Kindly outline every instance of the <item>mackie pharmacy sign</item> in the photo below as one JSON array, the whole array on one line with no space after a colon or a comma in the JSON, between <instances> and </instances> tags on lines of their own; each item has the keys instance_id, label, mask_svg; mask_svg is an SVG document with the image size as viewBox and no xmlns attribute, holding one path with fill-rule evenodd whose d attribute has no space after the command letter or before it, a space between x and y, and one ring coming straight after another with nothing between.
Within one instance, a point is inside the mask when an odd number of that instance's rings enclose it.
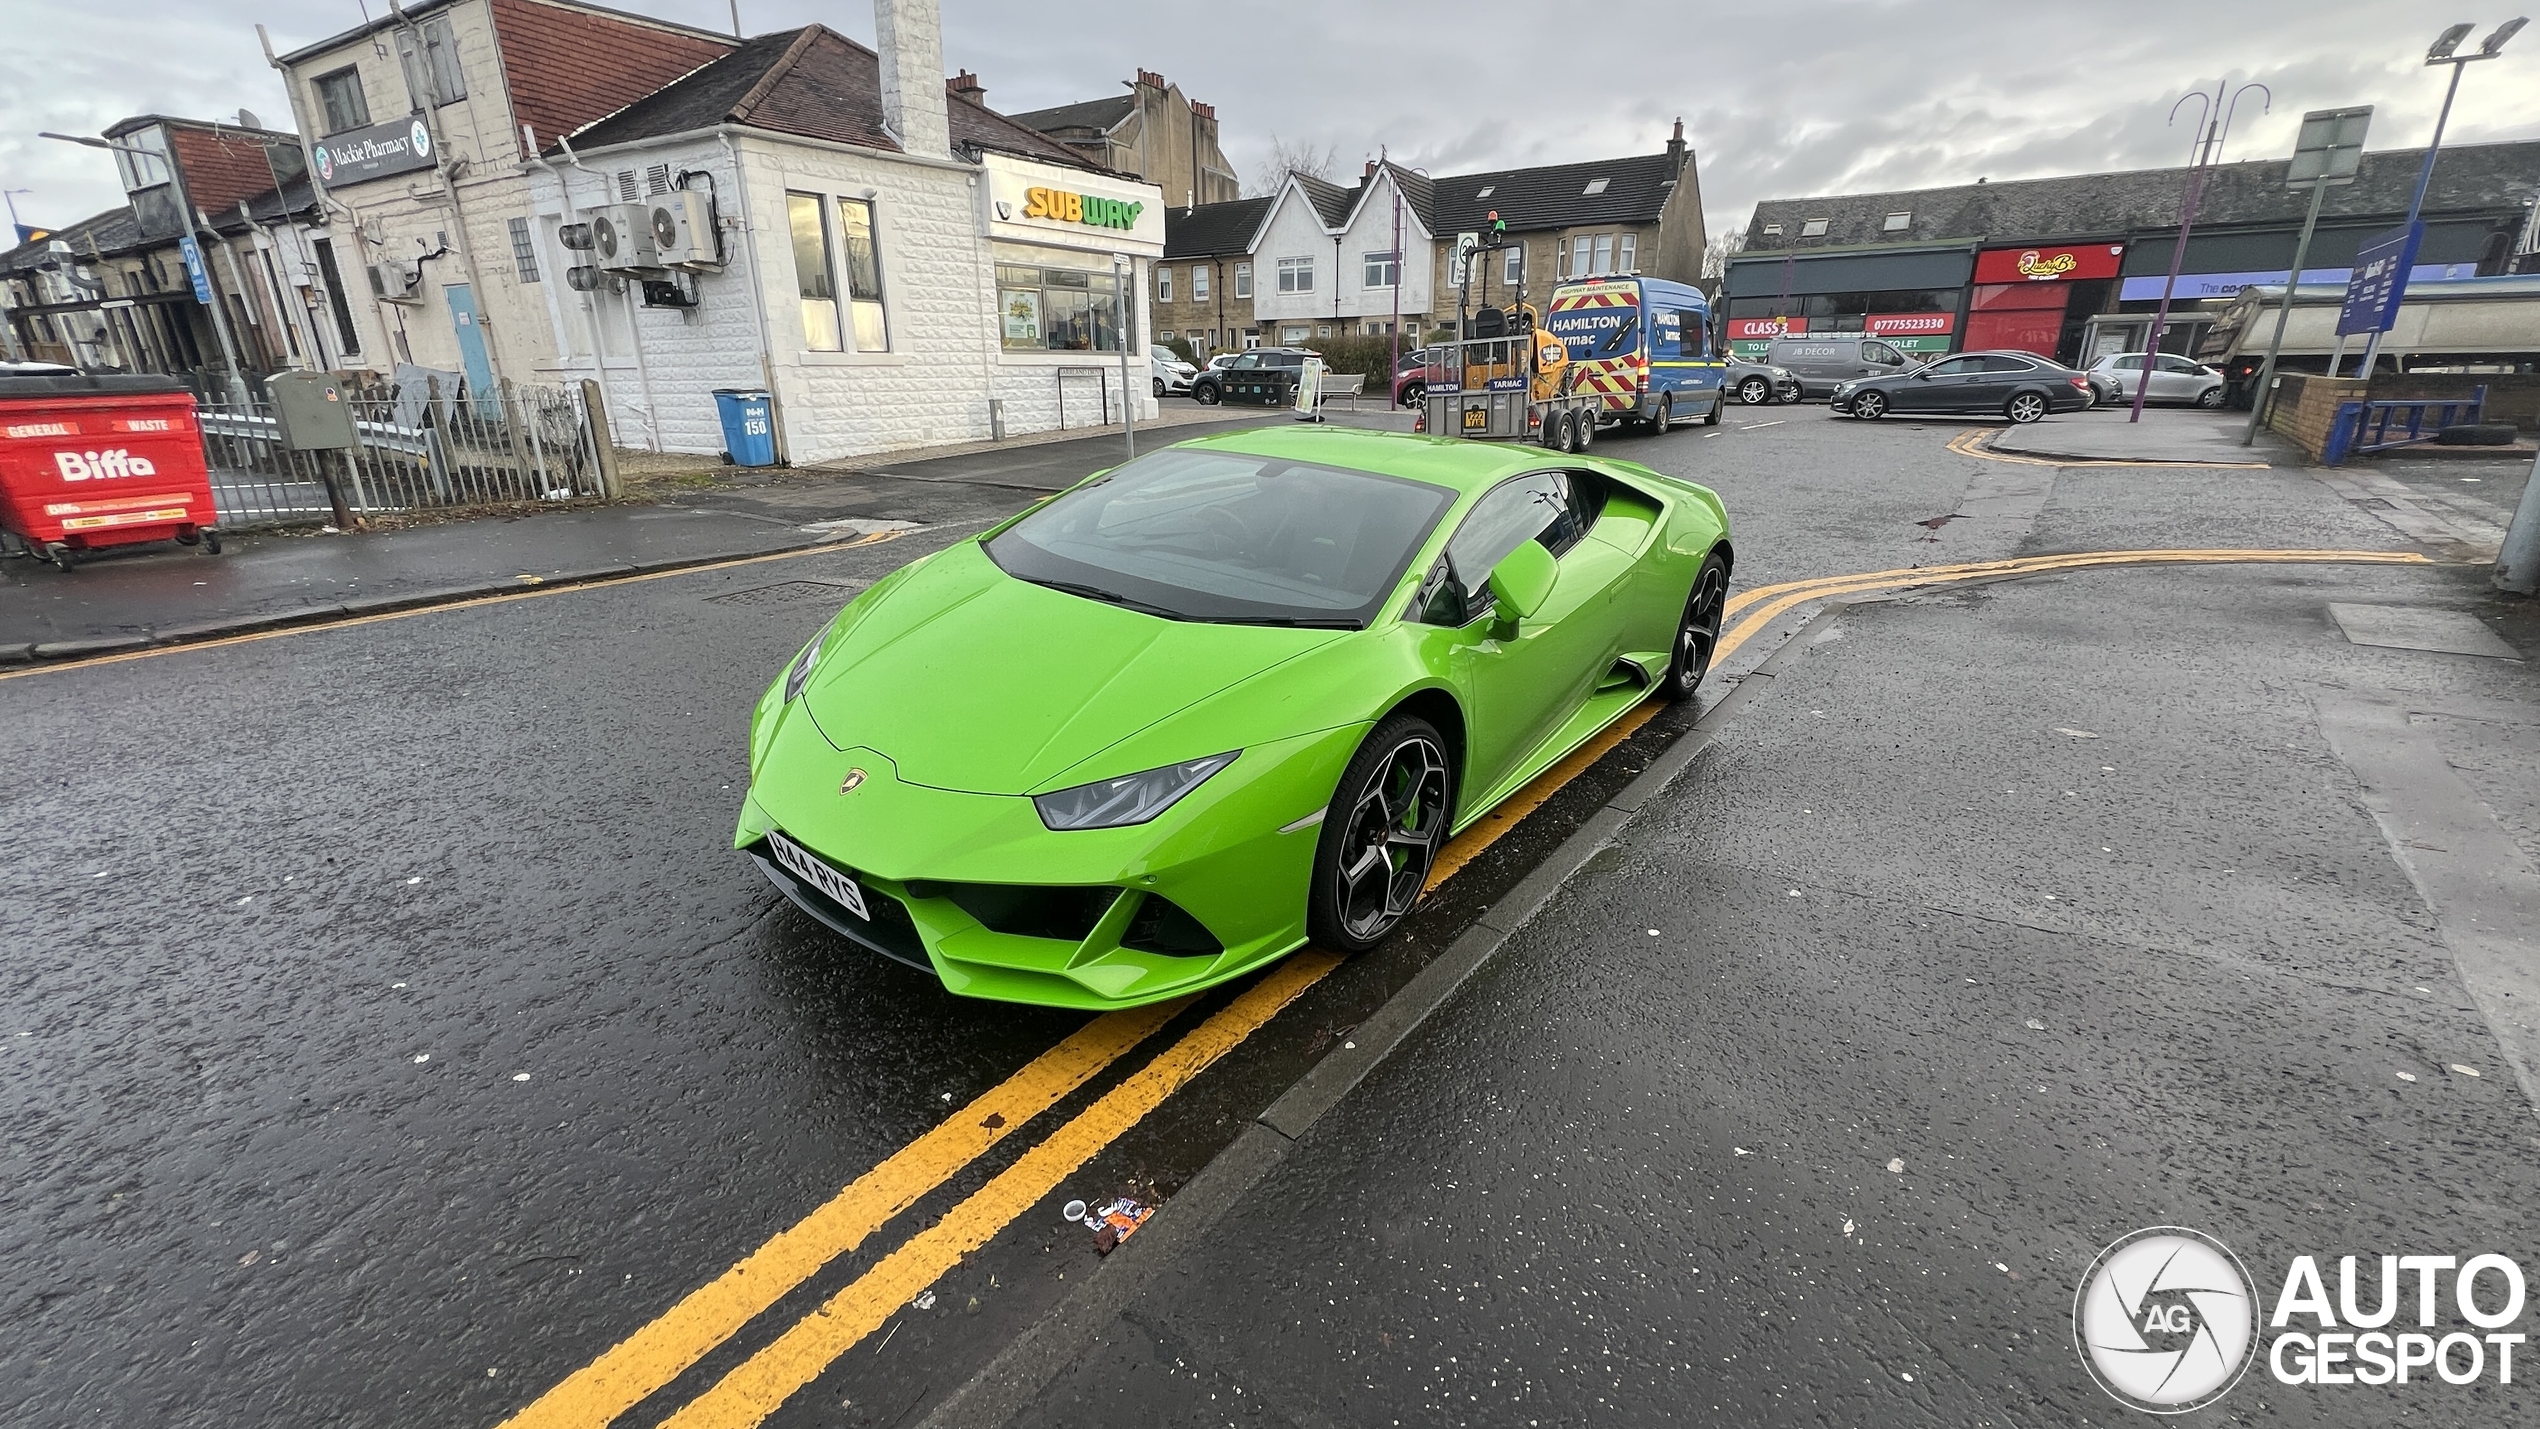
<instances>
[{"instance_id":1,"label":"mackie pharmacy sign","mask_svg":"<svg viewBox=\"0 0 2540 1429\"><path fill-rule=\"evenodd\" d=\"M1974 282L1981 284L2085 280L2117 277L2123 245L2094 244L2074 246L2038 246L1980 251L1974 269Z\"/></svg>"},{"instance_id":2,"label":"mackie pharmacy sign","mask_svg":"<svg viewBox=\"0 0 2540 1429\"><path fill-rule=\"evenodd\" d=\"M329 136L315 143L319 181L329 186L340 186L430 167L434 160L434 148L428 127L420 116L410 116Z\"/></svg>"}]
</instances>

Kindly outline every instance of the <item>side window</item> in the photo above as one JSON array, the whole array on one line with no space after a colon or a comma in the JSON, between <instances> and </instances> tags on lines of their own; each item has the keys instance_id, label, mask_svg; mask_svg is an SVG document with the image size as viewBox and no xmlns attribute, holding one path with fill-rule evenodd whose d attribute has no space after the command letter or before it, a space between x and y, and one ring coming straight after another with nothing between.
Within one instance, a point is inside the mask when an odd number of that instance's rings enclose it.
<instances>
[{"instance_id":1,"label":"side window","mask_svg":"<svg viewBox=\"0 0 2540 1429\"><path fill-rule=\"evenodd\" d=\"M1677 316L1681 331L1680 348L1683 358L1700 359L1710 357L1706 314L1699 310L1678 310Z\"/></svg>"},{"instance_id":2,"label":"side window","mask_svg":"<svg viewBox=\"0 0 2540 1429\"><path fill-rule=\"evenodd\" d=\"M1948 359L1933 365L1929 370L1936 376L1961 376L1972 375L1981 370L1981 358L1963 356Z\"/></svg>"},{"instance_id":3,"label":"side window","mask_svg":"<svg viewBox=\"0 0 2540 1429\"><path fill-rule=\"evenodd\" d=\"M2160 369L2164 372L2193 375L2201 371L2197 365L2182 358L2168 354L2163 354L2160 359Z\"/></svg>"},{"instance_id":4,"label":"side window","mask_svg":"<svg viewBox=\"0 0 2540 1429\"><path fill-rule=\"evenodd\" d=\"M1527 474L1502 484L1479 500L1447 544L1445 555L1446 577L1421 618L1432 623L1463 625L1486 611L1490 603L1486 588L1489 572L1522 543L1545 536L1569 516L1566 479L1558 472Z\"/></svg>"},{"instance_id":5,"label":"side window","mask_svg":"<svg viewBox=\"0 0 2540 1429\"><path fill-rule=\"evenodd\" d=\"M1864 342L1863 353L1865 360L1882 365L1902 367L1905 359L1895 349L1884 343L1876 342Z\"/></svg>"},{"instance_id":6,"label":"side window","mask_svg":"<svg viewBox=\"0 0 2540 1429\"><path fill-rule=\"evenodd\" d=\"M1984 371L2001 373L2022 373L2036 370L2035 364L2017 358L2005 356L1989 356L1984 359Z\"/></svg>"}]
</instances>

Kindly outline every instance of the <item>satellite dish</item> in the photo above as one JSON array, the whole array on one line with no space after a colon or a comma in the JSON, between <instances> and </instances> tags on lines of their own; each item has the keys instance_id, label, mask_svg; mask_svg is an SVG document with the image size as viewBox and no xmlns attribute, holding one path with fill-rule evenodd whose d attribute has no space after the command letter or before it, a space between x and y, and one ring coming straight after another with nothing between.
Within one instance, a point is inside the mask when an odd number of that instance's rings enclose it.
<instances>
[{"instance_id":1,"label":"satellite dish","mask_svg":"<svg viewBox=\"0 0 2540 1429\"><path fill-rule=\"evenodd\" d=\"M242 107L238 112L237 117L240 127L251 130L260 130L264 128L259 118L250 110Z\"/></svg>"}]
</instances>

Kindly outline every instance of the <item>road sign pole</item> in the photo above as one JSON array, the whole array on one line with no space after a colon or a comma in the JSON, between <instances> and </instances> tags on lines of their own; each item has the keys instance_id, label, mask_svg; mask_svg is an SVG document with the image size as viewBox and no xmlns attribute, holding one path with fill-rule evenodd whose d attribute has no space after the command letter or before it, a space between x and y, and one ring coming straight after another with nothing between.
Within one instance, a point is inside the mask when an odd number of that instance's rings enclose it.
<instances>
[{"instance_id":1,"label":"road sign pole","mask_svg":"<svg viewBox=\"0 0 2540 1429\"><path fill-rule=\"evenodd\" d=\"M2503 540L2493 578L2496 588L2528 596L2540 593L2540 454L2535 454L2533 466Z\"/></svg>"},{"instance_id":2,"label":"road sign pole","mask_svg":"<svg viewBox=\"0 0 2540 1429\"><path fill-rule=\"evenodd\" d=\"M2252 445L2261 421L2271 403L2271 385L2306 257L2321 210L2328 181L2324 178L2314 182L2304 225L2300 233L2271 340L2256 382L2249 421L2241 443L2244 447Z\"/></svg>"}]
</instances>

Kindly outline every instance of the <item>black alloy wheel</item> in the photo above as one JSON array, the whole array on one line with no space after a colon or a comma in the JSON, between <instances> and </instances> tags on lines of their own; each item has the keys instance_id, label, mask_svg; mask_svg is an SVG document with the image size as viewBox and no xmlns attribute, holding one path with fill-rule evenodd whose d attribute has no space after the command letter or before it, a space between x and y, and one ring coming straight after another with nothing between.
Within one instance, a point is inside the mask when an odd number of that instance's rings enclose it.
<instances>
[{"instance_id":1,"label":"black alloy wheel","mask_svg":"<svg viewBox=\"0 0 2540 1429\"><path fill-rule=\"evenodd\" d=\"M2042 395L2034 392L2022 392L2013 396L2006 404L2005 414L2011 423L2023 425L2033 423L2043 418L2049 410L2048 400Z\"/></svg>"},{"instance_id":2,"label":"black alloy wheel","mask_svg":"<svg viewBox=\"0 0 2540 1429\"><path fill-rule=\"evenodd\" d=\"M1419 898L1447 835L1454 808L1455 777L1443 736L1429 722L1414 715L1397 714L1368 736L1346 770L1324 819L1316 851L1308 911L1308 932L1316 944L1341 953L1363 953L1392 933Z\"/></svg>"},{"instance_id":3,"label":"black alloy wheel","mask_svg":"<svg viewBox=\"0 0 2540 1429\"><path fill-rule=\"evenodd\" d=\"M1420 407L1425 403L1425 384L1416 381L1405 385L1401 405L1407 409Z\"/></svg>"},{"instance_id":4,"label":"black alloy wheel","mask_svg":"<svg viewBox=\"0 0 2540 1429\"><path fill-rule=\"evenodd\" d=\"M1671 662L1656 691L1661 699L1679 703L1694 697L1717 650L1724 616L1728 568L1716 552L1706 558L1698 572L1677 632Z\"/></svg>"},{"instance_id":5,"label":"black alloy wheel","mask_svg":"<svg viewBox=\"0 0 2540 1429\"><path fill-rule=\"evenodd\" d=\"M1773 395L1769 381L1761 375L1751 375L1741 381L1738 387L1739 400L1746 405L1762 405L1768 402Z\"/></svg>"},{"instance_id":6,"label":"black alloy wheel","mask_svg":"<svg viewBox=\"0 0 2540 1429\"><path fill-rule=\"evenodd\" d=\"M1878 420L1888 411L1888 400L1883 393L1873 390L1856 394L1851 403L1851 415L1868 420Z\"/></svg>"},{"instance_id":7,"label":"black alloy wheel","mask_svg":"<svg viewBox=\"0 0 2540 1429\"><path fill-rule=\"evenodd\" d=\"M1656 413L1649 427L1650 432L1654 435L1665 435L1673 428L1672 394L1663 394Z\"/></svg>"},{"instance_id":8,"label":"black alloy wheel","mask_svg":"<svg viewBox=\"0 0 2540 1429\"><path fill-rule=\"evenodd\" d=\"M1217 405L1222 401L1222 394L1217 383L1203 380L1195 383L1191 394L1196 401L1203 405Z\"/></svg>"}]
</instances>

